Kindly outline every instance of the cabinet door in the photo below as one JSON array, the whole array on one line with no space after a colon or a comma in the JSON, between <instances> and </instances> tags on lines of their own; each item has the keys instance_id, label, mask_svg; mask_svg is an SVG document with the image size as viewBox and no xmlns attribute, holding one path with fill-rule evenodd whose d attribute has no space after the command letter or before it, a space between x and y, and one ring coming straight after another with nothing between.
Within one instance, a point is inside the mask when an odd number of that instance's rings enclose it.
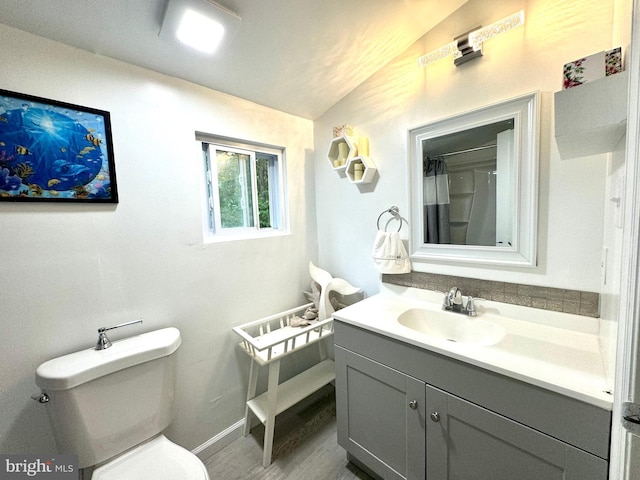
<instances>
[{"instance_id":1,"label":"cabinet door","mask_svg":"<svg viewBox=\"0 0 640 480\"><path fill-rule=\"evenodd\" d=\"M425 384L398 371L336 346L335 348L338 443L359 461L386 480L406 479L416 480L425 478Z\"/></svg>"},{"instance_id":2,"label":"cabinet door","mask_svg":"<svg viewBox=\"0 0 640 480\"><path fill-rule=\"evenodd\" d=\"M443 480L448 479L467 480L607 480L607 461L575 448L565 443L430 386L426 386L427 416L426 434L427 438L427 480Z\"/></svg>"}]
</instances>

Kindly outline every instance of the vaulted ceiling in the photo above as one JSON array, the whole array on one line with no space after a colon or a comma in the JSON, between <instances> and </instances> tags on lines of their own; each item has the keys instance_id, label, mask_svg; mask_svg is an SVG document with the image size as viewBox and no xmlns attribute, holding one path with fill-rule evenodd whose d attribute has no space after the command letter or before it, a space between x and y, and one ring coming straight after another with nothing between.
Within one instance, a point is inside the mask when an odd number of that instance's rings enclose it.
<instances>
[{"instance_id":1,"label":"vaulted ceiling","mask_svg":"<svg viewBox=\"0 0 640 480\"><path fill-rule=\"evenodd\" d=\"M212 57L206 57L158 37L167 0L0 0L0 23L83 49L186 80L276 109L306 118L315 119L467 1L463 0L223 0L217 2L237 13L242 19L240 30L229 47Z\"/></svg>"}]
</instances>

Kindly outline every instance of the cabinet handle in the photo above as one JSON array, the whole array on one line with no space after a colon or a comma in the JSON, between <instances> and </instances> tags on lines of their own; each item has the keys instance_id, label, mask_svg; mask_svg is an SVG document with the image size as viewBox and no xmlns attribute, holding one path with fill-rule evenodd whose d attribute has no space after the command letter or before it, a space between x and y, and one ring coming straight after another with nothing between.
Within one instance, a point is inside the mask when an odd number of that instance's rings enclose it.
<instances>
[{"instance_id":1,"label":"cabinet handle","mask_svg":"<svg viewBox=\"0 0 640 480\"><path fill-rule=\"evenodd\" d=\"M416 410L418 406L417 401L415 400L413 400L409 402L409 406L411 409Z\"/></svg>"},{"instance_id":2,"label":"cabinet handle","mask_svg":"<svg viewBox=\"0 0 640 480\"><path fill-rule=\"evenodd\" d=\"M432 412L430 415L431 418L433 422L437 422L436 423L440 421L440 417L438 412Z\"/></svg>"}]
</instances>

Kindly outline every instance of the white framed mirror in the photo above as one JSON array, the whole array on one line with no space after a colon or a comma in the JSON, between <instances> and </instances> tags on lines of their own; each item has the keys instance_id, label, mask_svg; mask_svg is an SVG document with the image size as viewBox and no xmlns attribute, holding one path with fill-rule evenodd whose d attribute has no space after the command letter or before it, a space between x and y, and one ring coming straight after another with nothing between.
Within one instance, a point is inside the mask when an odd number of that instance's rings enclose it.
<instances>
[{"instance_id":1,"label":"white framed mirror","mask_svg":"<svg viewBox=\"0 0 640 480\"><path fill-rule=\"evenodd\" d=\"M409 131L411 229L409 245L412 262L456 262L531 267L536 265L539 122L539 93L532 93L523 96L437 121Z\"/></svg>"}]
</instances>

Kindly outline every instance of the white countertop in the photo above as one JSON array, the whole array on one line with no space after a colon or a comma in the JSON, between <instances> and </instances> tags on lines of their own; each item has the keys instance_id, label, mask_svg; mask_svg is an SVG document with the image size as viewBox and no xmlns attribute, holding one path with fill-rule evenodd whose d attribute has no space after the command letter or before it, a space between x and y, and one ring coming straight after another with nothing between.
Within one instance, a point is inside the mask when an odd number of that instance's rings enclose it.
<instances>
[{"instance_id":1,"label":"white countertop","mask_svg":"<svg viewBox=\"0 0 640 480\"><path fill-rule=\"evenodd\" d=\"M397 319L400 314L412 308L417 308L440 311L443 297L440 293L406 287L385 286L383 292L334 313L333 317L337 320L378 333L439 354L547 389L607 410L612 410L613 395L604 392L608 389L604 367L604 363L599 346L599 319L487 301L477 301L478 318L493 322L503 327L507 331L505 337L495 345L485 346L452 342L417 332L400 324Z\"/></svg>"}]
</instances>

